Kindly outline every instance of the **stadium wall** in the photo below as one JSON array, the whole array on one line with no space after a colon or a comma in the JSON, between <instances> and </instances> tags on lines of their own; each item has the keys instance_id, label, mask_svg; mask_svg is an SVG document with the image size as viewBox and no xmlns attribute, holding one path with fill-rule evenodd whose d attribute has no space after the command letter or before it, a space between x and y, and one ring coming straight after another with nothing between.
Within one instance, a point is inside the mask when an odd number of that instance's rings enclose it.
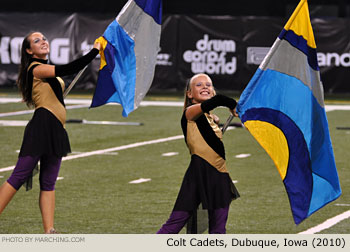
<instances>
[{"instance_id":1,"label":"stadium wall","mask_svg":"<svg viewBox=\"0 0 350 252\"><path fill-rule=\"evenodd\" d=\"M161 40L161 50L158 55L154 80L151 89L158 90L178 91L183 90L186 80L194 74L200 72L205 72L211 75L217 89L222 90L242 91L253 75L260 63L286 23L287 18L277 17L245 16L215 16L193 15L167 15L163 17ZM18 65L20 61L20 47L24 36L31 31L40 31L44 33L51 43L50 62L54 64L64 64L84 54L90 50L95 39L102 34L107 26L115 17L107 17L101 14L75 13L70 14L41 12L37 13L19 13L0 13L0 87L13 86L17 77ZM319 65L325 92L335 93L350 92L350 34L347 29L350 25L350 18L313 18L312 22L317 48ZM95 59L79 81L75 88L86 89L91 89L95 86L99 64L99 60ZM66 77L66 83L70 82L74 76ZM51 22L42 22L49 19Z\"/></svg>"}]
</instances>

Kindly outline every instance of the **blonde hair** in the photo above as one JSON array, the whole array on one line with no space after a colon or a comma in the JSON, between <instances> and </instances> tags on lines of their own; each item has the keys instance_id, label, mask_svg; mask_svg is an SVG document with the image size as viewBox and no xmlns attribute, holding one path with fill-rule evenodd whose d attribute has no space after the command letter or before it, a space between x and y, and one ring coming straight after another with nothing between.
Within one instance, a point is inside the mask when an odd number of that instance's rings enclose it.
<instances>
[{"instance_id":1,"label":"blonde hair","mask_svg":"<svg viewBox=\"0 0 350 252\"><path fill-rule=\"evenodd\" d=\"M196 74L189 79L188 80L186 83L186 85L184 93L184 105L183 110L184 110L191 105L193 105L192 98L191 100L188 96L188 92L191 91L191 86L193 83L194 79L195 79L200 76L204 76L206 77L212 82L211 78L206 74L204 73L200 73ZM215 96L216 94L214 87L213 86L213 92Z\"/></svg>"}]
</instances>

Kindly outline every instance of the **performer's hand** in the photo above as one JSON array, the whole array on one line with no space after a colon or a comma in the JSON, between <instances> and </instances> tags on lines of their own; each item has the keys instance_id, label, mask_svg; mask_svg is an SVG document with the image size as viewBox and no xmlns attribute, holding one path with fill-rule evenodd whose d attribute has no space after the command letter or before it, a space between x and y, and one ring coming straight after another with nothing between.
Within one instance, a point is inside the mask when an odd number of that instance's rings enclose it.
<instances>
[{"instance_id":1,"label":"performer's hand","mask_svg":"<svg viewBox=\"0 0 350 252\"><path fill-rule=\"evenodd\" d=\"M220 120L218 116L214 114L212 114L213 119L216 124L219 124Z\"/></svg>"},{"instance_id":2,"label":"performer's hand","mask_svg":"<svg viewBox=\"0 0 350 252\"><path fill-rule=\"evenodd\" d=\"M103 39L104 41L103 37L100 37L96 39L94 43L94 46L92 46L100 51L101 51L102 47Z\"/></svg>"},{"instance_id":3,"label":"performer's hand","mask_svg":"<svg viewBox=\"0 0 350 252\"><path fill-rule=\"evenodd\" d=\"M93 48L95 48L99 50L100 52L101 48L101 44L100 43L95 41Z\"/></svg>"}]
</instances>

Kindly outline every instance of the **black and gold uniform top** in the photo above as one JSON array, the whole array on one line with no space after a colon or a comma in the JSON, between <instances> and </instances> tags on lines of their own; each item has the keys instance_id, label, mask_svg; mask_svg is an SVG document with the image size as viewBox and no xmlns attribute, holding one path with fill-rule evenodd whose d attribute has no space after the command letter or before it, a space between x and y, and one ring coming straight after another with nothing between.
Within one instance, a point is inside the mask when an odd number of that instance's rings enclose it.
<instances>
[{"instance_id":1,"label":"black and gold uniform top","mask_svg":"<svg viewBox=\"0 0 350 252\"><path fill-rule=\"evenodd\" d=\"M63 97L64 81L58 77L54 78L40 79L33 77L33 69L38 65L47 63L47 60L37 59L32 58L28 70L28 78L27 76L28 85L32 90L32 99L34 103L35 110L32 118L26 126L19 156L32 156L53 155L57 157L66 156L71 150L68 136L64 127L66 119L66 112Z\"/></svg>"},{"instance_id":2,"label":"black and gold uniform top","mask_svg":"<svg viewBox=\"0 0 350 252\"><path fill-rule=\"evenodd\" d=\"M37 66L41 64L47 64L47 60L32 58L30 64L28 68L28 82L33 81L27 84L32 87L32 98L34 102L36 111L41 108L45 109L52 113L61 123L64 127L66 119L66 114L64 101L63 96L64 84L63 80L59 77L40 79L33 77L33 69ZM63 65L55 66L55 72L56 76L65 76L70 75L76 73L81 70L95 58L100 51L94 47L90 52L83 56L67 64Z\"/></svg>"},{"instance_id":3,"label":"black and gold uniform top","mask_svg":"<svg viewBox=\"0 0 350 252\"><path fill-rule=\"evenodd\" d=\"M218 126L215 122L213 116L210 114L205 113L199 117L196 121L187 120L184 112L181 121L182 128L186 143L189 149L191 155L197 155L208 162L211 165L216 168L219 172L224 173L228 173L226 166L225 153L224 146L222 140L222 132Z\"/></svg>"},{"instance_id":4,"label":"black and gold uniform top","mask_svg":"<svg viewBox=\"0 0 350 252\"><path fill-rule=\"evenodd\" d=\"M180 190L173 209L175 211L195 211L201 202L203 209L217 209L227 207L233 199L239 198L239 194L231 179L226 167L225 152L222 140L222 133L218 126L214 121L214 117L210 114L205 113L194 121L187 120L184 112L181 119L181 124L186 143L189 149L191 156L191 161L187 170L184 176Z\"/></svg>"},{"instance_id":5,"label":"black and gold uniform top","mask_svg":"<svg viewBox=\"0 0 350 252\"><path fill-rule=\"evenodd\" d=\"M28 70L33 78L32 89L32 97L36 110L40 108L44 108L51 112L61 123L64 127L66 119L66 112L65 105L63 99L63 93L65 86L63 79L59 77L42 79L37 78L32 75L32 72L35 67L46 62L36 59L29 65Z\"/></svg>"}]
</instances>

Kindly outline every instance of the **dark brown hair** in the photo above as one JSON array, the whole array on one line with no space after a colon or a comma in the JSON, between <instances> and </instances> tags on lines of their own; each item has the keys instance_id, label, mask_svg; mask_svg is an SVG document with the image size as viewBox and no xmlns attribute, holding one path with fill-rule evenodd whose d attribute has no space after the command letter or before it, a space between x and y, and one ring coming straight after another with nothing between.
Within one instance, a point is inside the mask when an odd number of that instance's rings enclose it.
<instances>
[{"instance_id":1,"label":"dark brown hair","mask_svg":"<svg viewBox=\"0 0 350 252\"><path fill-rule=\"evenodd\" d=\"M32 99L32 82L28 83L28 69L32 55L28 54L27 50L25 49L30 49L30 43L29 38L34 32L30 32L24 39L22 43L21 52L21 63L19 68L19 72L17 80L17 85L21 93L24 103L25 101L28 107L33 107L34 103Z\"/></svg>"}]
</instances>

